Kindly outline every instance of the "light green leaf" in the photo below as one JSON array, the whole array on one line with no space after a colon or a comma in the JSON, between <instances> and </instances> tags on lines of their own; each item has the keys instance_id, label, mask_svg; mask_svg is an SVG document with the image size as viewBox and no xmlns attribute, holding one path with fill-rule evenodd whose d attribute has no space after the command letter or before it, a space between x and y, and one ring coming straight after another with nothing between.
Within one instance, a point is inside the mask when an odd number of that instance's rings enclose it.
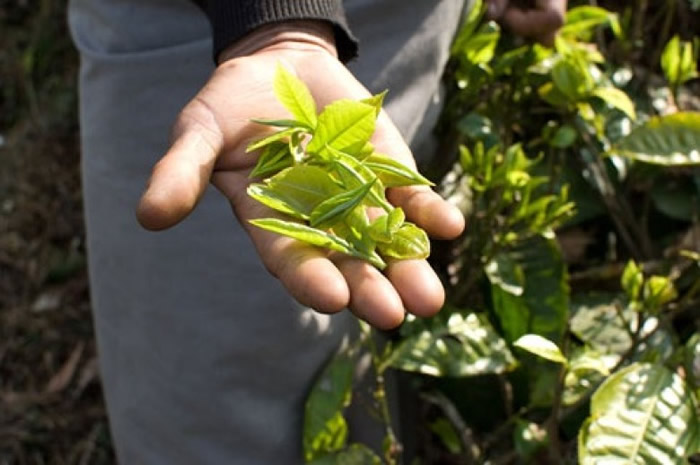
<instances>
[{"instance_id":1,"label":"light green leaf","mask_svg":"<svg viewBox=\"0 0 700 465\"><path fill-rule=\"evenodd\" d=\"M643 281L644 279L642 271L633 260L629 260L624 269L621 279L621 284L623 289L632 302L637 299L642 288Z\"/></svg>"},{"instance_id":2,"label":"light green leaf","mask_svg":"<svg viewBox=\"0 0 700 465\"><path fill-rule=\"evenodd\" d=\"M359 444L352 444L346 449L336 453L326 455L312 462L309 462L309 465L382 465L381 459L371 450L367 446L357 443Z\"/></svg>"},{"instance_id":3,"label":"light green leaf","mask_svg":"<svg viewBox=\"0 0 700 465\"><path fill-rule=\"evenodd\" d=\"M375 242L391 243L394 235L404 223L406 217L401 208L395 208L387 214L379 216L372 222L368 230L370 236Z\"/></svg>"},{"instance_id":4,"label":"light green leaf","mask_svg":"<svg viewBox=\"0 0 700 465\"><path fill-rule=\"evenodd\" d=\"M323 169L315 166L297 165L278 173L263 184L254 184L248 187L248 193L258 201L278 211L303 219L307 219L316 206L328 198L340 193L342 189L333 181Z\"/></svg>"},{"instance_id":5,"label":"light green leaf","mask_svg":"<svg viewBox=\"0 0 700 465\"><path fill-rule=\"evenodd\" d=\"M399 186L420 185L434 185L431 181L421 175L417 172L409 168L399 161L384 155L374 153L364 161L364 166L372 170L387 188Z\"/></svg>"},{"instance_id":6,"label":"light green leaf","mask_svg":"<svg viewBox=\"0 0 700 465\"><path fill-rule=\"evenodd\" d=\"M698 76L697 69L697 64L694 58L693 44L690 42L681 41L677 34L667 44L661 57L661 65L665 76L672 88L676 88L685 82Z\"/></svg>"},{"instance_id":7,"label":"light green leaf","mask_svg":"<svg viewBox=\"0 0 700 465\"><path fill-rule=\"evenodd\" d=\"M256 118L252 118L251 121L259 124L268 126L284 128L296 128L302 130L308 130L307 126L299 121L290 119L274 119Z\"/></svg>"},{"instance_id":8,"label":"light green leaf","mask_svg":"<svg viewBox=\"0 0 700 465\"><path fill-rule=\"evenodd\" d=\"M598 87L593 90L593 96L600 98L612 107L621 111L627 115L630 119L635 120L636 118L636 113L634 104L627 94L623 91L614 87Z\"/></svg>"},{"instance_id":9,"label":"light green leaf","mask_svg":"<svg viewBox=\"0 0 700 465\"><path fill-rule=\"evenodd\" d=\"M502 373L511 370L516 363L505 342L499 336L485 318L481 318L473 313L466 315L452 313L447 320L435 318L434 325L411 334L396 347L385 363L390 366L400 370L420 373L432 376L450 376L459 377L486 374ZM423 324L419 321L415 324Z\"/></svg>"},{"instance_id":10,"label":"light green leaf","mask_svg":"<svg viewBox=\"0 0 700 465\"><path fill-rule=\"evenodd\" d=\"M665 465L686 463L685 457L694 451L698 429L697 406L684 380L679 376L660 365L642 364L638 363L623 369L609 377L593 395L591 403L591 415L579 433L579 464L584 465L596 465L602 463L612 463L649 465L654 464Z\"/></svg>"},{"instance_id":11,"label":"light green leaf","mask_svg":"<svg viewBox=\"0 0 700 465\"><path fill-rule=\"evenodd\" d=\"M536 334L526 334L517 339L513 344L513 345L545 359L566 365L568 362L566 358L555 343L543 337Z\"/></svg>"},{"instance_id":12,"label":"light green leaf","mask_svg":"<svg viewBox=\"0 0 700 465\"><path fill-rule=\"evenodd\" d=\"M380 93L374 95L368 98L360 100L362 101L360 102L370 105L374 107L376 112L377 117L381 111L385 97L389 90L385 90Z\"/></svg>"},{"instance_id":13,"label":"light green leaf","mask_svg":"<svg viewBox=\"0 0 700 465\"><path fill-rule=\"evenodd\" d=\"M379 251L382 256L400 259L424 259L428 257L430 253L430 243L426 232L422 229L411 223L403 223L399 229L393 235L391 243L379 243L378 246Z\"/></svg>"},{"instance_id":14,"label":"light green leaf","mask_svg":"<svg viewBox=\"0 0 700 465\"><path fill-rule=\"evenodd\" d=\"M324 368L322 373L315 381L311 391L306 401L305 408L303 432L303 446L305 461L311 461L330 453L340 451L346 444L348 429L347 424L343 416L343 409L348 406L351 400L351 390L357 350L350 346L339 351Z\"/></svg>"},{"instance_id":15,"label":"light green leaf","mask_svg":"<svg viewBox=\"0 0 700 465\"><path fill-rule=\"evenodd\" d=\"M569 101L574 102L580 99L588 96L593 88L593 80L584 62L575 55L569 55L559 59L552 69L552 80L557 88Z\"/></svg>"},{"instance_id":16,"label":"light green leaf","mask_svg":"<svg viewBox=\"0 0 700 465\"><path fill-rule=\"evenodd\" d=\"M374 186L370 191L368 197L372 205L380 207L389 212L394 207L385 199L385 189L383 183L377 177L374 172L358 160L351 156L327 146L328 151L334 158L332 163L341 182L348 188L354 188L369 182L374 182Z\"/></svg>"},{"instance_id":17,"label":"light green leaf","mask_svg":"<svg viewBox=\"0 0 700 465\"><path fill-rule=\"evenodd\" d=\"M491 61L494 56L497 45L500 38L500 26L494 21L489 21L480 27L478 31L463 45L462 52L471 65L478 65L485 64Z\"/></svg>"},{"instance_id":18,"label":"light green leaf","mask_svg":"<svg viewBox=\"0 0 700 465\"><path fill-rule=\"evenodd\" d=\"M700 165L700 113L690 112L681 112L661 117L653 117L642 126L635 129L614 147L611 152L645 163L669 166Z\"/></svg>"},{"instance_id":19,"label":"light green leaf","mask_svg":"<svg viewBox=\"0 0 700 465\"><path fill-rule=\"evenodd\" d=\"M263 177L276 173L291 166L294 161L289 149L289 145L282 142L274 142L266 146L261 154L255 167L249 175L250 178Z\"/></svg>"},{"instance_id":20,"label":"light green leaf","mask_svg":"<svg viewBox=\"0 0 700 465\"><path fill-rule=\"evenodd\" d=\"M315 129L317 121L316 106L312 95L307 86L298 78L287 70L280 64L278 64L273 84L274 91L276 96L289 112L293 115L295 119L311 129Z\"/></svg>"},{"instance_id":21,"label":"light green leaf","mask_svg":"<svg viewBox=\"0 0 700 465\"><path fill-rule=\"evenodd\" d=\"M572 8L567 12L564 26L560 31L560 36L568 38L573 38L586 40L590 39L596 27L607 24L609 24L616 35L620 36L620 27L617 15L602 8L593 6L581 6Z\"/></svg>"},{"instance_id":22,"label":"light green leaf","mask_svg":"<svg viewBox=\"0 0 700 465\"><path fill-rule=\"evenodd\" d=\"M610 375L609 367L610 358L606 359L605 356L593 350L586 348L575 353L571 359L569 365L569 372L578 373L590 371L594 371L605 376Z\"/></svg>"},{"instance_id":23,"label":"light green leaf","mask_svg":"<svg viewBox=\"0 0 700 465\"><path fill-rule=\"evenodd\" d=\"M294 127L276 132L270 135L258 140L253 142L246 147L246 154L251 152L259 149L276 142L289 139L295 134L300 132L299 128Z\"/></svg>"},{"instance_id":24,"label":"light green leaf","mask_svg":"<svg viewBox=\"0 0 700 465\"><path fill-rule=\"evenodd\" d=\"M658 276L654 275L649 277L644 284L643 295L643 301L645 309L650 312L658 311L663 305L675 299L678 295L671 279L665 276Z\"/></svg>"},{"instance_id":25,"label":"light green leaf","mask_svg":"<svg viewBox=\"0 0 700 465\"><path fill-rule=\"evenodd\" d=\"M298 240L312 245L329 249L351 255L356 255L352 246L346 240L327 232L298 223L272 218L250 220L250 223L260 228Z\"/></svg>"},{"instance_id":26,"label":"light green leaf","mask_svg":"<svg viewBox=\"0 0 700 465\"><path fill-rule=\"evenodd\" d=\"M678 35L675 35L667 44L665 47L661 57L661 63L662 69L667 80L672 85L676 85L679 81L681 56L680 45L680 39Z\"/></svg>"},{"instance_id":27,"label":"light green leaf","mask_svg":"<svg viewBox=\"0 0 700 465\"><path fill-rule=\"evenodd\" d=\"M331 227L334 222L341 221L349 212L360 204L373 186L374 181L350 190L340 193L320 203L310 214L310 225L316 227Z\"/></svg>"},{"instance_id":28,"label":"light green leaf","mask_svg":"<svg viewBox=\"0 0 700 465\"><path fill-rule=\"evenodd\" d=\"M307 146L307 152L315 153L323 157L327 156L327 145L339 151L343 151L352 146L361 146L370 140L375 128L376 110L374 106L364 103L345 99L336 101L326 106L318 118L318 123L314 136Z\"/></svg>"},{"instance_id":29,"label":"light green leaf","mask_svg":"<svg viewBox=\"0 0 700 465\"><path fill-rule=\"evenodd\" d=\"M474 32L479 25L486 11L483 0L475 0L456 37L451 48L451 54L453 55L460 54L472 36Z\"/></svg>"}]
</instances>

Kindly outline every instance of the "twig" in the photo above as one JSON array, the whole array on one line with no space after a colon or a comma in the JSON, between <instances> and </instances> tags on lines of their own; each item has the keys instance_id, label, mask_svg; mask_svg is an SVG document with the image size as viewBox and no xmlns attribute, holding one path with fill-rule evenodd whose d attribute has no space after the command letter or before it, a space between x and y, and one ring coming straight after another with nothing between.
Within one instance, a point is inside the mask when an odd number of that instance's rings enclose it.
<instances>
[{"instance_id":1,"label":"twig","mask_svg":"<svg viewBox=\"0 0 700 465\"><path fill-rule=\"evenodd\" d=\"M481 457L482 452L474 437L473 431L469 428L459 412L451 401L442 393L438 391L433 393L423 393L421 397L440 408L447 418L458 431L462 447L465 453L464 458L466 461L466 465L476 465Z\"/></svg>"}]
</instances>

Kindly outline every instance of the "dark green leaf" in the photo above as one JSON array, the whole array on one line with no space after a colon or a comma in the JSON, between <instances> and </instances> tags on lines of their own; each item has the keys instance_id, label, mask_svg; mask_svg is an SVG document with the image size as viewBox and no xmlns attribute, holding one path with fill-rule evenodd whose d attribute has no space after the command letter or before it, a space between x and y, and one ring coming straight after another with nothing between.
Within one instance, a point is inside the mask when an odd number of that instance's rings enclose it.
<instances>
[{"instance_id":1,"label":"dark green leaf","mask_svg":"<svg viewBox=\"0 0 700 465\"><path fill-rule=\"evenodd\" d=\"M508 254L511 261L521 267L525 280L522 296L517 296L505 291L498 285L492 285L491 290L495 312L499 319L507 340L511 342L528 333L538 334L559 344L568 319L569 292L566 268L557 243L553 238L537 236L521 243Z\"/></svg>"},{"instance_id":2,"label":"dark green leaf","mask_svg":"<svg viewBox=\"0 0 700 465\"><path fill-rule=\"evenodd\" d=\"M569 147L577 140L578 134L576 130L570 125L565 124L560 126L552 137L550 143L553 147L558 148L565 148Z\"/></svg>"},{"instance_id":3,"label":"dark green leaf","mask_svg":"<svg viewBox=\"0 0 700 465\"><path fill-rule=\"evenodd\" d=\"M617 143L612 152L641 162L667 166L700 165L700 113L686 112L681 112L661 117L653 117L642 126L635 129L626 137Z\"/></svg>"},{"instance_id":4,"label":"dark green leaf","mask_svg":"<svg viewBox=\"0 0 700 465\"><path fill-rule=\"evenodd\" d=\"M324 456L312 462L309 462L309 465L382 465L381 459L371 450L366 446L362 444L352 444L346 449L342 451Z\"/></svg>"},{"instance_id":5,"label":"dark green leaf","mask_svg":"<svg viewBox=\"0 0 700 465\"><path fill-rule=\"evenodd\" d=\"M307 462L341 450L346 444L348 430L346 421L343 416L343 409L348 406L351 400L352 381L356 358L356 348L347 347L338 352L324 368L319 378L316 379L313 387L306 401L304 418L303 441L304 457Z\"/></svg>"},{"instance_id":6,"label":"dark green leaf","mask_svg":"<svg viewBox=\"0 0 700 465\"><path fill-rule=\"evenodd\" d=\"M390 366L401 370L421 373L433 376L472 376L490 373L503 373L515 367L515 361L505 343L486 320L472 313L465 316L459 313L453 313L445 322L440 321L435 327L422 330L407 337L391 354L386 362Z\"/></svg>"},{"instance_id":7,"label":"dark green leaf","mask_svg":"<svg viewBox=\"0 0 700 465\"><path fill-rule=\"evenodd\" d=\"M522 295L524 289L525 279L522 267L513 261L510 255L506 253L499 253L483 268L492 286L497 286L507 293L517 296Z\"/></svg>"},{"instance_id":8,"label":"dark green leaf","mask_svg":"<svg viewBox=\"0 0 700 465\"><path fill-rule=\"evenodd\" d=\"M448 451L453 454L459 454L462 450L462 446L457 432L452 424L444 418L441 417L429 424L429 429L437 436Z\"/></svg>"},{"instance_id":9,"label":"dark green leaf","mask_svg":"<svg viewBox=\"0 0 700 465\"><path fill-rule=\"evenodd\" d=\"M293 115L295 119L311 129L315 129L317 120L316 107L314 100L307 86L298 78L288 71L280 64L278 65L273 84L274 91L276 96L289 112Z\"/></svg>"},{"instance_id":10,"label":"dark green leaf","mask_svg":"<svg viewBox=\"0 0 700 465\"><path fill-rule=\"evenodd\" d=\"M591 401L591 415L580 431L579 440L579 461L581 465L594 465L606 462L638 464L685 464L684 458L697 448L698 423L697 406L684 380L679 376L660 365L634 364L609 377L594 394Z\"/></svg>"}]
</instances>

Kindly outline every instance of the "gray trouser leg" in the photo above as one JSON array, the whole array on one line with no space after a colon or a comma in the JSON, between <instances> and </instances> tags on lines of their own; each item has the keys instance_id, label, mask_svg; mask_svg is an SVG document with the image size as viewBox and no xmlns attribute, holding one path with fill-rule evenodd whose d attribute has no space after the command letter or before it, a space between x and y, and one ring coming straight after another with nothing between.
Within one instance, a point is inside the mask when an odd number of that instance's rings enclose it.
<instances>
[{"instance_id":1,"label":"gray trouser leg","mask_svg":"<svg viewBox=\"0 0 700 465\"><path fill-rule=\"evenodd\" d=\"M135 222L134 209L152 167L167 148L170 127L180 109L196 92L212 71L208 26L200 13L185 0L72 0L70 7L71 28L82 58L80 81L84 190L91 287L103 382L118 459L125 465L246 464L299 464L303 401L315 374L356 323L348 313L328 317L301 307L288 297L280 284L263 269L247 237L236 222L225 199L212 189L189 218L168 232L147 233ZM392 88L389 110L409 138L415 133L437 87L444 53L459 15L461 1L421 1L411 5L411 11L397 14L406 2L347 1L351 22L363 41L364 58L354 65L357 74L373 89ZM375 19L386 18L384 31ZM397 8L389 14L383 8Z\"/></svg>"}]
</instances>

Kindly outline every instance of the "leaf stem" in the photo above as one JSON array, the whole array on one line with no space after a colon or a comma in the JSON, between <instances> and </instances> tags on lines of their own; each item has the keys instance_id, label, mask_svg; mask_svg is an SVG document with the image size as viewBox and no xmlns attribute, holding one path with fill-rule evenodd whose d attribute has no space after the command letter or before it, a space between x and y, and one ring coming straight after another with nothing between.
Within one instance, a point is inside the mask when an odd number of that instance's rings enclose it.
<instances>
[{"instance_id":1,"label":"leaf stem","mask_svg":"<svg viewBox=\"0 0 700 465\"><path fill-rule=\"evenodd\" d=\"M374 394L374 398L379 405L379 413L385 428L385 459L388 465L397 465L402 449L401 445L397 438L392 426L392 420L387 398L385 380L383 375L386 365L383 365L374 337L374 332L370 326L363 321L359 320L358 321L367 346L370 352L373 369L375 373L375 380L376 386Z\"/></svg>"}]
</instances>

